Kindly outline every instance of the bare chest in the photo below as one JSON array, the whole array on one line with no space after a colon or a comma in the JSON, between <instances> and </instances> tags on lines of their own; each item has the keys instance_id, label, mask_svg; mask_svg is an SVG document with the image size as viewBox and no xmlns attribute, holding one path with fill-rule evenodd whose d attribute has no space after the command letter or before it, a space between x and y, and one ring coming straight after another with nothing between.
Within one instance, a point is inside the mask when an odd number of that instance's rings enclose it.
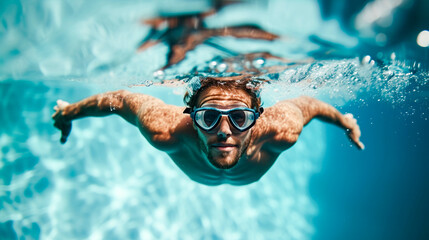
<instances>
[{"instance_id":1,"label":"bare chest","mask_svg":"<svg viewBox=\"0 0 429 240\"><path fill-rule=\"evenodd\" d=\"M191 179L202 184L209 185L231 184L232 185L246 185L257 181L268 171L275 161L279 154L270 154L260 150L256 150L249 152L242 156L236 165L229 169L220 169L213 166L198 146L188 146L183 146L180 151L169 154L170 157L177 166Z\"/></svg>"}]
</instances>

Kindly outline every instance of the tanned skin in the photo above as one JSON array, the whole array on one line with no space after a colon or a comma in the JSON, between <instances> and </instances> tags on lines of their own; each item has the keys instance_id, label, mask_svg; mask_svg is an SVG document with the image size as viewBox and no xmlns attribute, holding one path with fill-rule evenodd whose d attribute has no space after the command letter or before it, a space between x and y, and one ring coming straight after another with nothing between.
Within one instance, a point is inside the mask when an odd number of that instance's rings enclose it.
<instances>
[{"instance_id":1,"label":"tanned skin","mask_svg":"<svg viewBox=\"0 0 429 240\"><path fill-rule=\"evenodd\" d=\"M214 130L209 132L202 130L195 126L189 114L183 114L185 108L166 104L159 99L146 95L121 90L92 96L76 103L70 104L61 100L57 101L56 111L52 117L55 121L54 125L62 132L61 142L65 143L67 138L70 133L72 121L81 118L93 116L105 116L113 114L117 114L133 125L137 126L145 138L156 148L167 153L179 168L193 180L206 185L218 185L222 184L243 185L258 181L274 163L280 154L295 144L304 126L315 118L334 124L345 130L349 138L360 150L365 147L359 140L361 133L356 120L351 114L342 114L329 104L305 96L282 101L266 109L253 127L245 132L240 132L233 127L226 116L222 116L221 121ZM215 107L221 109L228 109L236 107L251 107L251 96L243 90L233 90L227 91L214 86L204 89L198 99L197 107Z\"/></svg>"}]
</instances>

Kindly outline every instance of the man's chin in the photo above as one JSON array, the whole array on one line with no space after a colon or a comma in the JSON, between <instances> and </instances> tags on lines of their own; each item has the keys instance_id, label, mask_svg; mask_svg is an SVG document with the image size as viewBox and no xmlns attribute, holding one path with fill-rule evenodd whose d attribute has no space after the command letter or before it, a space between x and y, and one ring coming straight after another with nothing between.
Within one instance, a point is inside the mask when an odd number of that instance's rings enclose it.
<instances>
[{"instance_id":1,"label":"man's chin","mask_svg":"<svg viewBox=\"0 0 429 240\"><path fill-rule=\"evenodd\" d=\"M229 169L233 167L237 164L239 159L236 157L231 159L227 158L223 158L217 159L209 158L210 163L217 168L222 169Z\"/></svg>"}]
</instances>

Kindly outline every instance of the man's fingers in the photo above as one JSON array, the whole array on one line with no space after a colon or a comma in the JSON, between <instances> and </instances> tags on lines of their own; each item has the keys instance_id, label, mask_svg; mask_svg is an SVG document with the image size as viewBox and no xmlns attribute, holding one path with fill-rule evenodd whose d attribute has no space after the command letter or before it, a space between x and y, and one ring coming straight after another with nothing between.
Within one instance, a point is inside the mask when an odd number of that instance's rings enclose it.
<instances>
[{"instance_id":1,"label":"man's fingers","mask_svg":"<svg viewBox=\"0 0 429 240\"><path fill-rule=\"evenodd\" d=\"M61 137L60 141L63 145L66 142L69 135L71 131L71 126L72 128L71 124L68 124L64 125L61 129Z\"/></svg>"},{"instance_id":2,"label":"man's fingers","mask_svg":"<svg viewBox=\"0 0 429 240\"><path fill-rule=\"evenodd\" d=\"M61 136L60 143L63 144L67 141L67 136Z\"/></svg>"},{"instance_id":3,"label":"man's fingers","mask_svg":"<svg viewBox=\"0 0 429 240\"><path fill-rule=\"evenodd\" d=\"M352 143L353 143L361 150L363 150L365 147L363 143L359 140L361 135L360 129L358 128L356 128L352 130L349 129L348 132L349 139L350 139Z\"/></svg>"},{"instance_id":4,"label":"man's fingers","mask_svg":"<svg viewBox=\"0 0 429 240\"><path fill-rule=\"evenodd\" d=\"M361 142L358 142L358 147L362 150L366 149L365 148L365 145Z\"/></svg>"},{"instance_id":5,"label":"man's fingers","mask_svg":"<svg viewBox=\"0 0 429 240\"><path fill-rule=\"evenodd\" d=\"M55 112L52 116L54 120L54 125L57 129L61 130L61 136L60 141L63 145L67 140L67 136L68 137L71 131L71 122L68 122L64 120L61 116L62 116L62 111L65 107L69 105L69 103L60 99L56 100L57 105L52 108L56 111Z\"/></svg>"},{"instance_id":6,"label":"man's fingers","mask_svg":"<svg viewBox=\"0 0 429 240\"><path fill-rule=\"evenodd\" d=\"M360 141L359 141L361 134L361 133L358 123L357 125L357 120L351 113L347 113L343 115L346 121L344 122L344 126L347 127L347 130L349 138L358 148L362 150L365 148L364 144Z\"/></svg>"},{"instance_id":7,"label":"man's fingers","mask_svg":"<svg viewBox=\"0 0 429 240\"><path fill-rule=\"evenodd\" d=\"M358 140L354 141L353 141L357 147L361 150L364 150L365 148L364 144L360 141Z\"/></svg>"}]
</instances>

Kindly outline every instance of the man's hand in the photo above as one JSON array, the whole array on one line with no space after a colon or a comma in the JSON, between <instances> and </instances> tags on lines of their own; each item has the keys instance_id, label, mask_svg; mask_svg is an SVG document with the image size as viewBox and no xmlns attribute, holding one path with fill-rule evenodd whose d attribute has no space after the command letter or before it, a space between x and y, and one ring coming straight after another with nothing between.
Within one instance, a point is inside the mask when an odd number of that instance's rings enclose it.
<instances>
[{"instance_id":1,"label":"man's hand","mask_svg":"<svg viewBox=\"0 0 429 240\"><path fill-rule=\"evenodd\" d=\"M359 139L361 135L361 133L358 123L357 125L357 120L354 118L352 114L348 113L343 115L344 117L344 121L343 125L347 128L347 132L348 136L353 143L360 149L362 150L366 147L364 145Z\"/></svg>"},{"instance_id":2,"label":"man's hand","mask_svg":"<svg viewBox=\"0 0 429 240\"><path fill-rule=\"evenodd\" d=\"M64 119L63 112L64 108L69 105L69 103L62 100L57 100L57 104L54 108L55 112L52 116L53 121L54 119L54 126L60 130L61 130L61 137L60 141L63 145L67 140L67 136L68 137L71 131L72 126L71 121L68 121Z\"/></svg>"}]
</instances>

